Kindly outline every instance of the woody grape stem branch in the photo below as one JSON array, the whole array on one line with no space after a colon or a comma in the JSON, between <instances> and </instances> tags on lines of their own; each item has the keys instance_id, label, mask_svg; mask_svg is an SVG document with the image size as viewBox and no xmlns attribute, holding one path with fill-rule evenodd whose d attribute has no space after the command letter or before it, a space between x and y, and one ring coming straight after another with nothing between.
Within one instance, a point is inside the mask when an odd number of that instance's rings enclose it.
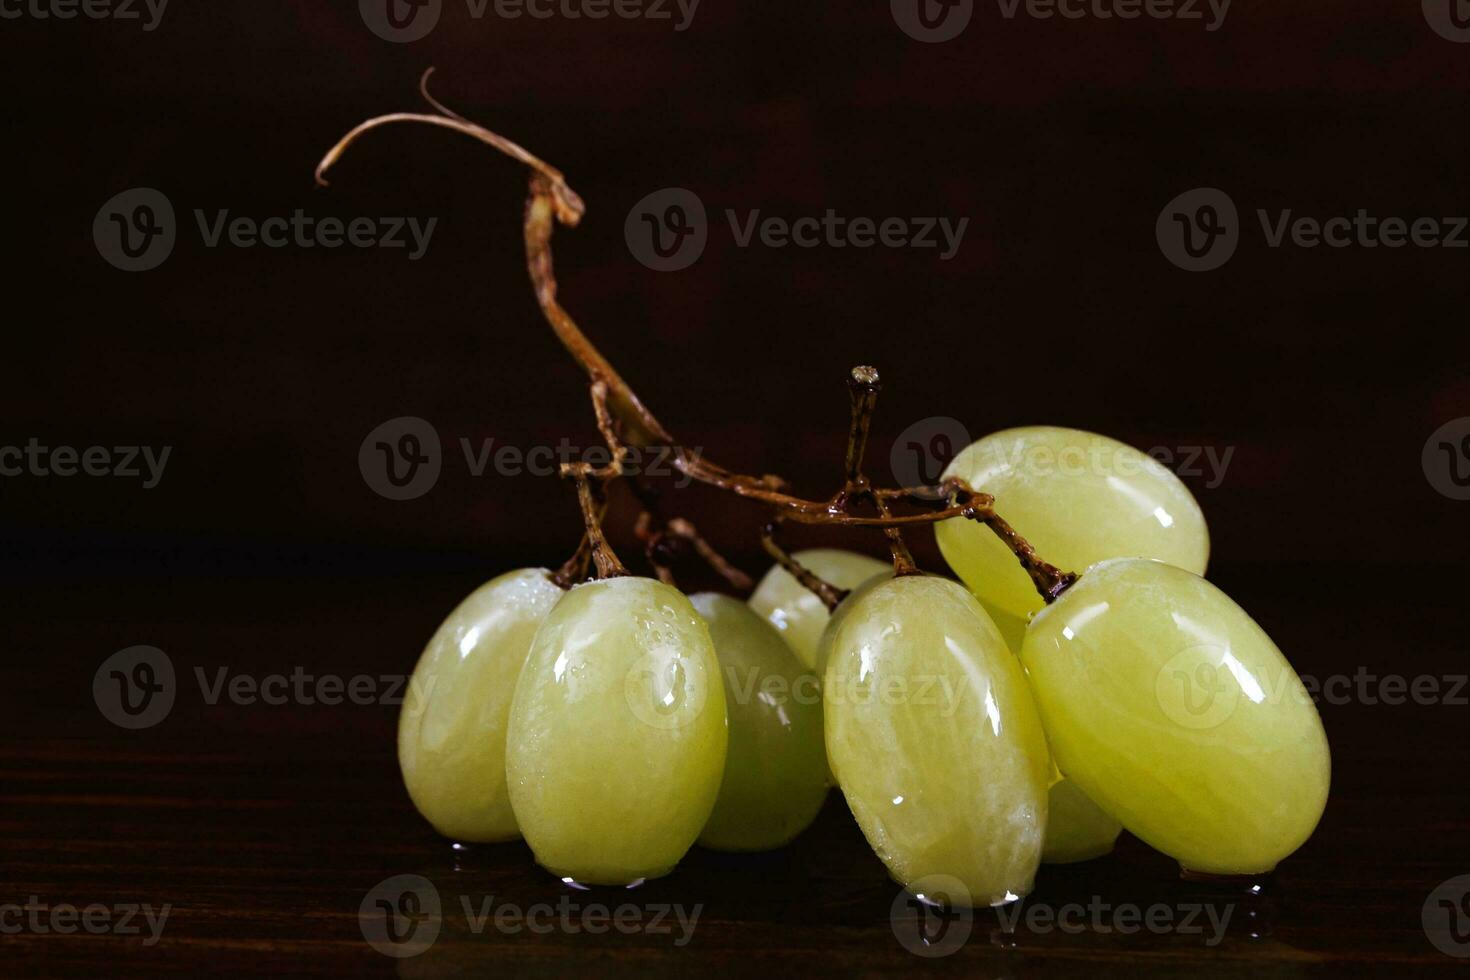
<instances>
[{"instance_id":1,"label":"woody grape stem branch","mask_svg":"<svg viewBox=\"0 0 1470 980\"><path fill-rule=\"evenodd\" d=\"M605 405L606 417L599 415L599 427L607 437L612 419L620 426L622 444L636 448L667 447L675 468L689 478L768 505L775 515L763 536L767 549L787 566L800 569L774 542L774 527L785 519L804 524L878 527L889 531L961 517L986 523L1016 556L1046 602L1054 601L1077 577L1043 561L1027 541L994 512L994 499L954 477L933 488L874 488L853 467L867 436L867 425L850 433L846 487L828 500L807 500L785 492L786 482L775 475L749 476L726 470L680 444L643 403L560 304L550 244L556 222L576 227L586 208L560 172L515 143L450 111L427 93L427 72L420 89L436 114L395 113L372 118L352 129L323 157L316 170L317 183L326 186L325 174L355 141L372 130L398 123L418 123L443 128L471 137L523 163L532 171L523 227L528 269L538 303L552 330L584 371L595 390L594 405ZM595 475L613 479L621 473L621 457L615 453L614 465L597 472L590 466L565 474L576 478L593 559L602 575L627 573L602 536L590 479ZM842 593L808 572L798 577L832 606ZM852 514L849 504L855 496L873 499L878 514ZM895 515L890 505L903 502L918 512ZM895 548L895 562L901 569L905 562L899 553L901 540ZM876 396L876 378L873 371L872 390L862 397ZM858 370L854 374L855 384L863 385Z\"/></svg>"}]
</instances>

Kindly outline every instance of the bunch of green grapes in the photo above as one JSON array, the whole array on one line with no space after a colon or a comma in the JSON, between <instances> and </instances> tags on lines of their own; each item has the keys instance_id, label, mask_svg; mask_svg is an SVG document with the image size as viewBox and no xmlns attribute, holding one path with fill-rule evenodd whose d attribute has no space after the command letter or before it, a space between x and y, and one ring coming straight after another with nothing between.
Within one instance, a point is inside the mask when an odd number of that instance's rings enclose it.
<instances>
[{"instance_id":1,"label":"bunch of green grapes","mask_svg":"<svg viewBox=\"0 0 1470 980\"><path fill-rule=\"evenodd\" d=\"M1249 616L1203 577L1209 538L1197 503L1171 472L1124 444L1074 430L1030 427L989 435L961 453L946 472L995 497L995 509L1051 563L1085 572L1047 606L1009 549L978 522L956 518L935 528L944 557L965 584L831 549L796 553L794 559L847 594L834 612L779 566L765 576L747 603L711 592L688 597L660 581L619 574L563 589L542 569L501 575L468 597L431 638L414 674L398 731L403 778L415 805L440 833L463 842L525 838L540 865L570 882L623 885L669 873L695 843L720 850L755 851L784 846L811 824L834 780L878 858L906 888L937 874L959 881L974 904L1002 904L1028 894L1041 863L1087 860L1109 852L1122 828L1200 873L1252 874L1266 871L1308 839L1325 805L1331 764L1313 702L1280 652Z\"/></svg>"}]
</instances>

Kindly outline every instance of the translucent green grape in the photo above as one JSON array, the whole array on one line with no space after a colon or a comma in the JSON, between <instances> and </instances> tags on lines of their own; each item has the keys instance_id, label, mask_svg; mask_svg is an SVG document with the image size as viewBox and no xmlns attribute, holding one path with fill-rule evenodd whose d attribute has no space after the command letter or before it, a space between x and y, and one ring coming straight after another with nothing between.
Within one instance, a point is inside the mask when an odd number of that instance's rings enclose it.
<instances>
[{"instance_id":1,"label":"translucent green grape","mask_svg":"<svg viewBox=\"0 0 1470 980\"><path fill-rule=\"evenodd\" d=\"M1111 852L1122 829L1121 823L1109 815L1081 791L1073 781L1063 777L1050 786L1047 829L1042 852L1042 862L1052 864L1074 863L1099 857Z\"/></svg>"},{"instance_id":2,"label":"translucent green grape","mask_svg":"<svg viewBox=\"0 0 1470 980\"><path fill-rule=\"evenodd\" d=\"M1309 838L1323 811L1330 781L1330 752L1316 709L1293 669L1261 628L1225 594L1199 576L1160 562L1121 558L1096 565L1030 624L1021 655L1059 768L1090 798L1138 837L1197 873L1252 874L1267 872Z\"/></svg>"},{"instance_id":3,"label":"translucent green grape","mask_svg":"<svg viewBox=\"0 0 1470 980\"><path fill-rule=\"evenodd\" d=\"M776 565L769 570L749 599L750 606L776 628L808 669L817 668L816 648L829 618L829 612L821 600L781 566ZM792 557L823 580L841 589L853 589L875 575L892 571L891 564L849 551L834 549L814 549L794 553Z\"/></svg>"},{"instance_id":4,"label":"translucent green grape","mask_svg":"<svg viewBox=\"0 0 1470 980\"><path fill-rule=\"evenodd\" d=\"M891 566L885 566L884 571L871 577L850 591L832 612L828 623L820 635L815 654L815 670L819 678L825 677L826 667L830 660L834 640L841 628L842 623L855 607L861 605L861 598L882 582L893 578L893 570Z\"/></svg>"},{"instance_id":5,"label":"translucent green grape","mask_svg":"<svg viewBox=\"0 0 1470 980\"><path fill-rule=\"evenodd\" d=\"M743 602L725 595L704 592L690 597L691 603L708 624L724 682L729 735L723 778L715 806L698 840L707 847L735 851L767 850L786 844L809 825L819 812L828 791L819 683L814 675L807 671L775 630Z\"/></svg>"},{"instance_id":6,"label":"translucent green grape","mask_svg":"<svg viewBox=\"0 0 1470 980\"><path fill-rule=\"evenodd\" d=\"M582 584L567 592L541 624L516 687L508 731L507 772L511 803L522 833L542 866L562 877L589 884L624 884L669 873L691 846L708 820L720 787L727 742L726 705L716 657L707 626L686 597L672 587L647 578L621 577Z\"/></svg>"},{"instance_id":7,"label":"translucent green grape","mask_svg":"<svg viewBox=\"0 0 1470 980\"><path fill-rule=\"evenodd\" d=\"M984 437L961 452L945 470L944 477L959 476L995 498L997 512L1051 564L1076 572L1104 559L1119 557L1155 558L1203 575L1209 555L1209 539L1204 517L1190 492L1171 471L1144 453L1107 437L1068 428L1037 426L1002 431ZM938 544L948 564L984 604L1014 650L1020 650L1028 617L1044 605L1031 580L1010 550L986 527L968 519L953 519L936 525Z\"/></svg>"},{"instance_id":8,"label":"translucent green grape","mask_svg":"<svg viewBox=\"0 0 1470 980\"><path fill-rule=\"evenodd\" d=\"M538 626L563 594L543 569L524 569L501 575L470 594L432 635L415 668L399 717L398 756L404 783L415 806L439 833L458 841L488 842L512 839L519 835L507 793L505 774L506 728L516 682Z\"/></svg>"},{"instance_id":9,"label":"translucent green grape","mask_svg":"<svg viewBox=\"0 0 1470 980\"><path fill-rule=\"evenodd\" d=\"M827 754L848 803L867 840L895 878L908 887L933 874L959 879L975 904L1001 904L1028 893L1041 855L1047 817L1048 757L1042 729L1019 665L979 603L961 585L938 577L906 576L876 583L844 613L832 638L823 689Z\"/></svg>"}]
</instances>

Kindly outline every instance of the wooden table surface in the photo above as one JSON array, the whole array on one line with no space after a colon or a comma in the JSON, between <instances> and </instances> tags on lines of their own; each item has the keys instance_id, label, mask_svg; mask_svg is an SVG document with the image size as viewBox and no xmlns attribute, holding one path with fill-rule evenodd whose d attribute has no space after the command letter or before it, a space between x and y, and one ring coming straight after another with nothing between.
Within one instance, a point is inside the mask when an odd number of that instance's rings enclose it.
<instances>
[{"instance_id":1,"label":"wooden table surface","mask_svg":"<svg viewBox=\"0 0 1470 980\"><path fill-rule=\"evenodd\" d=\"M263 975L450 977L472 975L640 975L665 969L751 975L796 973L893 974L921 969L986 976L1162 975L1307 976L1363 970L1395 976L1462 969L1468 964L1432 946L1420 915L1435 886L1470 869L1464 705L1323 704L1334 753L1334 789L1320 830L1255 896L1232 888L1181 881L1171 862L1126 835L1108 858L1068 867L1045 867L1018 921L987 909L932 925L939 944L969 930L952 954L926 960L910 950L919 912L904 904L835 792L816 824L787 849L753 857L693 850L673 876L630 890L573 891L536 867L520 842L456 852L417 816L401 788L394 756L396 708L379 705L210 705L195 672L213 682L220 667L257 677L300 667L315 676L401 673L439 617L479 577L472 573L404 579L328 578L35 584L15 590L6 714L19 727L0 747L0 904L171 908L155 941L140 914L137 934L23 928L0 937L0 974L9 977ZM1239 569L1220 577L1264 613L1304 674L1333 665L1382 673L1454 675L1453 602L1417 597L1411 582L1367 570L1315 591L1295 577ZM102 719L91 698L91 676L106 655L139 642L166 649L181 678L174 710L152 729L125 732ZM365 939L358 909L381 882L398 874L423 876L442 902L437 938L413 958L386 956ZM630 906L646 930L590 934L576 917L593 905ZM481 907L527 912L540 903L572 911L536 933L519 920L477 922ZM1130 911L1173 925L1123 933ZM689 930L661 907L697 914Z\"/></svg>"}]
</instances>

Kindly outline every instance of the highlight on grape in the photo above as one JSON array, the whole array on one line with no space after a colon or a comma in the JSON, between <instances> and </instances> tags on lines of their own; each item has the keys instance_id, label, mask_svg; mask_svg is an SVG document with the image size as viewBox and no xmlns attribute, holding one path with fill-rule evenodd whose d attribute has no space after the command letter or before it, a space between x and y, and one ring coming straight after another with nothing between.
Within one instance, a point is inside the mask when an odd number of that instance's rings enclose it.
<instances>
[{"instance_id":1,"label":"highlight on grape","mask_svg":"<svg viewBox=\"0 0 1470 980\"><path fill-rule=\"evenodd\" d=\"M407 121L451 130L509 155L531 171L522 229L534 293L549 326L587 377L591 412L606 451L559 463L582 517L564 562L504 571L463 600L429 639L413 675L417 698L400 715L398 758L408 795L431 827L458 844L524 839L538 864L569 887L632 886L672 872L694 845L735 853L781 848L807 829L835 786L879 861L905 890L894 907L894 928L937 950L933 923L903 910L996 907L1035 930L1165 928L1189 935L1203 913L1222 935L1230 909L1111 905L1101 895L1087 907L1020 906L1047 865L1091 860L1110 853L1123 829L1179 863L1182 875L1260 879L1309 840L1328 802L1331 755L1314 703L1283 653L1248 613L1205 577L1212 544L1202 508L1176 473L1139 449L1097 433L1045 423L1003 430L971 442L921 485L883 486L866 476L864 461L882 379L870 365L851 369L842 484L829 496L799 497L779 474L742 474L681 443L618 373L562 305L550 243L558 226L577 226L586 207L560 172L520 147L446 109L427 92L432 114L396 113L359 124L322 158L317 180L364 134ZM726 493L752 510L770 566L756 583L630 463L637 452L661 452L676 475ZM887 561L836 547L791 551L785 543L793 525L881 534ZM404 897L384 894L374 930L407 925L438 896ZM932 527L947 570L920 569L908 540ZM697 561L725 587L687 595L677 581ZM624 524L614 548L607 525Z\"/></svg>"}]
</instances>

